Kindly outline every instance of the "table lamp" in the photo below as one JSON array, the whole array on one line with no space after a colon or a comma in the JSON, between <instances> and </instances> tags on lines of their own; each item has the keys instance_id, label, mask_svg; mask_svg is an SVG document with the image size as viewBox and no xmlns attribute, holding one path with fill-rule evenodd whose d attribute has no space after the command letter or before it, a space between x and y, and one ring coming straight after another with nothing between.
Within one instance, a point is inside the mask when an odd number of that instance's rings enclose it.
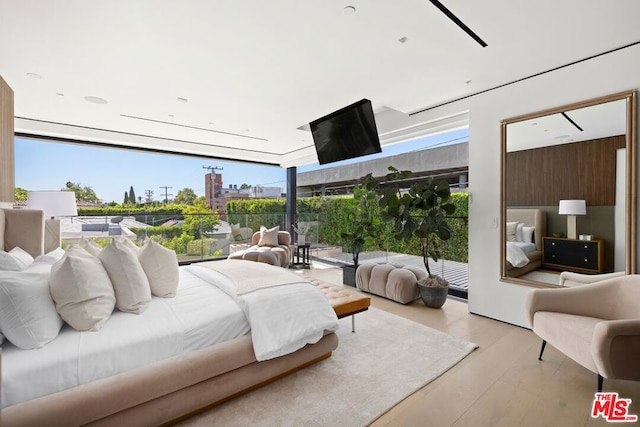
<instances>
[{"instance_id":1,"label":"table lamp","mask_svg":"<svg viewBox=\"0 0 640 427\"><path fill-rule=\"evenodd\" d=\"M559 200L559 208L558 215L567 215L567 237L570 239L577 239L576 222L576 215L586 215L586 200Z\"/></svg>"},{"instance_id":2,"label":"table lamp","mask_svg":"<svg viewBox=\"0 0 640 427\"><path fill-rule=\"evenodd\" d=\"M43 210L45 218L45 253L60 246L61 242L61 230L60 221L56 217L78 216L76 201L74 192L70 191L30 191L27 195L27 208Z\"/></svg>"}]
</instances>

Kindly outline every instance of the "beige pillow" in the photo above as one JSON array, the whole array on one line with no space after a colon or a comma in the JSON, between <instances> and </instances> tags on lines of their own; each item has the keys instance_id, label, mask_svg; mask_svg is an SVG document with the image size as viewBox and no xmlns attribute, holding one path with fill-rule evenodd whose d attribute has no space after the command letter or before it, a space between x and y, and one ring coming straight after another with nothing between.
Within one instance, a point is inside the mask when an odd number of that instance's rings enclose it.
<instances>
[{"instance_id":1,"label":"beige pillow","mask_svg":"<svg viewBox=\"0 0 640 427\"><path fill-rule=\"evenodd\" d=\"M85 239L83 238L80 243L80 246L84 249L90 254L94 256L96 256L101 252L102 248L101 246L97 244L94 240L89 239Z\"/></svg>"},{"instance_id":2,"label":"beige pillow","mask_svg":"<svg viewBox=\"0 0 640 427\"><path fill-rule=\"evenodd\" d=\"M506 241L516 241L516 231L518 223L519 222L507 222L506 225Z\"/></svg>"},{"instance_id":3,"label":"beige pillow","mask_svg":"<svg viewBox=\"0 0 640 427\"><path fill-rule=\"evenodd\" d=\"M131 240L127 238L121 237L117 237L113 239L121 242L127 247L135 251L136 252L138 252L140 248Z\"/></svg>"},{"instance_id":4,"label":"beige pillow","mask_svg":"<svg viewBox=\"0 0 640 427\"><path fill-rule=\"evenodd\" d=\"M260 239L257 246L278 246L278 238L279 226L274 227L270 229L265 229L267 228L261 225L260 232Z\"/></svg>"},{"instance_id":5,"label":"beige pillow","mask_svg":"<svg viewBox=\"0 0 640 427\"><path fill-rule=\"evenodd\" d=\"M139 314L145 311L151 300L151 295L149 282L141 265L137 257L137 253L129 247L121 240L114 239L102 250L98 256L106 270L114 288L116 300L116 307L122 311Z\"/></svg>"},{"instance_id":6,"label":"beige pillow","mask_svg":"<svg viewBox=\"0 0 640 427\"><path fill-rule=\"evenodd\" d=\"M113 287L108 275L99 259L78 245L72 245L61 259L52 266L49 284L51 295L55 303L57 312L73 328L80 331L95 331L100 329L110 317L114 309L116 300Z\"/></svg>"},{"instance_id":7,"label":"beige pillow","mask_svg":"<svg viewBox=\"0 0 640 427\"><path fill-rule=\"evenodd\" d=\"M138 258L143 269L149 281L150 288L153 295L160 297L175 297L178 285L179 277L178 261L175 251L169 249L152 240L148 240L138 253Z\"/></svg>"}]
</instances>

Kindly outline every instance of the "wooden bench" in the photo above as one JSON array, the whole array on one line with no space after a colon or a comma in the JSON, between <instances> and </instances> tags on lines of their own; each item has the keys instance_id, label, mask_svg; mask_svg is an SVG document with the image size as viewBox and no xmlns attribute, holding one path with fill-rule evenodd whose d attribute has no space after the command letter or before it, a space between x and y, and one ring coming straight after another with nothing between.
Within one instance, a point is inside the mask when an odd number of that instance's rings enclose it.
<instances>
[{"instance_id":1,"label":"wooden bench","mask_svg":"<svg viewBox=\"0 0 640 427\"><path fill-rule=\"evenodd\" d=\"M370 304L371 298L363 294L352 289L330 284L317 279L312 279L311 282L316 286L323 291L325 295L335 312L338 318L352 316L352 332L355 332L355 314L368 310Z\"/></svg>"}]
</instances>

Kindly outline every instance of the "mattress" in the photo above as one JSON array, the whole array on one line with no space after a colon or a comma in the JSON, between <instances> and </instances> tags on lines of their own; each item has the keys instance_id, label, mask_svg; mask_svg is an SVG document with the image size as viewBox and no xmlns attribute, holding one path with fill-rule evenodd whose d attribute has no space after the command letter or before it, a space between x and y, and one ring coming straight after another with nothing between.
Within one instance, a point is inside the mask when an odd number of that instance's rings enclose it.
<instances>
[{"instance_id":1,"label":"mattress","mask_svg":"<svg viewBox=\"0 0 640 427\"><path fill-rule=\"evenodd\" d=\"M21 350L6 341L2 348L2 408L133 369L173 356L249 334L250 326L242 310L234 300L223 292L181 267L179 290L175 298L154 298L147 310L140 315L115 311L101 330L93 332L78 332L65 325L56 339L39 349Z\"/></svg>"}]
</instances>

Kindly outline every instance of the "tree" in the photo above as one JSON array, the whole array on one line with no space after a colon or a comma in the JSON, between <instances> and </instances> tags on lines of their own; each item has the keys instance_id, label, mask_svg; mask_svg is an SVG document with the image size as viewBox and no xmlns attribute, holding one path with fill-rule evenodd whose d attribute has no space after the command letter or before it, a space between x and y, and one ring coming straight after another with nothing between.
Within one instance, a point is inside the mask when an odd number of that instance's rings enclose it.
<instances>
[{"instance_id":1,"label":"tree","mask_svg":"<svg viewBox=\"0 0 640 427\"><path fill-rule=\"evenodd\" d=\"M251 187L251 185L244 183L242 185L241 183L240 189L250 189Z\"/></svg>"},{"instance_id":2,"label":"tree","mask_svg":"<svg viewBox=\"0 0 640 427\"><path fill-rule=\"evenodd\" d=\"M25 189L20 187L15 187L14 192L14 200L17 201L25 201L27 200L27 196L28 190Z\"/></svg>"},{"instance_id":3,"label":"tree","mask_svg":"<svg viewBox=\"0 0 640 427\"><path fill-rule=\"evenodd\" d=\"M189 188L183 188L185 189L179 190L173 202L177 204L189 205L193 205L197 197L193 189Z\"/></svg>"},{"instance_id":4,"label":"tree","mask_svg":"<svg viewBox=\"0 0 640 427\"><path fill-rule=\"evenodd\" d=\"M128 204L129 200L129 196L128 192L125 191L124 194L123 205L124 205Z\"/></svg>"},{"instance_id":5,"label":"tree","mask_svg":"<svg viewBox=\"0 0 640 427\"><path fill-rule=\"evenodd\" d=\"M65 184L65 187L60 190L65 191L73 191L76 197L76 201L80 201L96 203L100 203L100 200L93 190L90 186L86 186L82 187L80 183L75 183L70 181Z\"/></svg>"},{"instance_id":6,"label":"tree","mask_svg":"<svg viewBox=\"0 0 640 427\"><path fill-rule=\"evenodd\" d=\"M213 230L220 222L218 214L213 212L207 205L204 196L196 198L193 205L186 208L184 210L183 230L193 236L197 239L201 238L202 234L211 234Z\"/></svg>"},{"instance_id":7,"label":"tree","mask_svg":"<svg viewBox=\"0 0 640 427\"><path fill-rule=\"evenodd\" d=\"M136 204L136 198L135 193L133 187L134 186L131 186L129 191L129 195L128 199L131 204Z\"/></svg>"}]
</instances>

